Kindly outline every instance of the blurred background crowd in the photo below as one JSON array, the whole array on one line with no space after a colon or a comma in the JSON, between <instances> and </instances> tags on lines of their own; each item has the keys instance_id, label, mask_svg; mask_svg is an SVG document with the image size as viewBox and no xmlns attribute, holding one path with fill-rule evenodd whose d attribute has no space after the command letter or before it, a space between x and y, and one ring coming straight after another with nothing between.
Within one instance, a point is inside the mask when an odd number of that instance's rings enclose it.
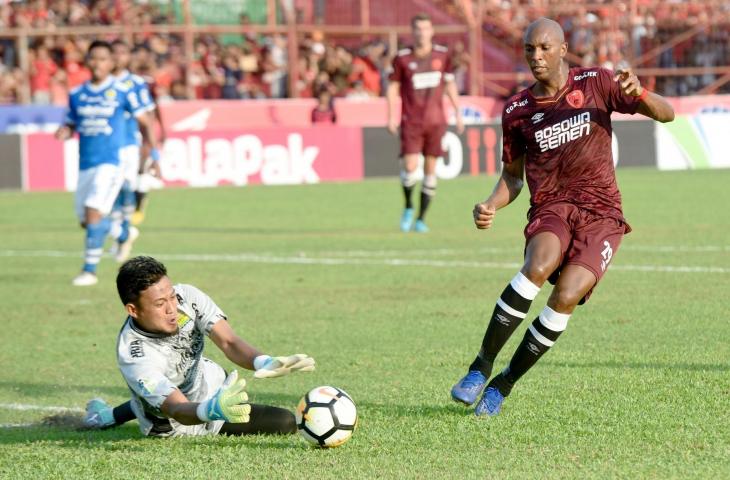
<instances>
[{"instance_id":1,"label":"blurred background crowd","mask_svg":"<svg viewBox=\"0 0 730 480\"><path fill-rule=\"evenodd\" d=\"M159 100L202 99L242 99L312 97L325 88L334 96L356 99L383 96L394 52L386 37L374 35L342 38L315 29L299 36L295 69L296 82L288 82L290 49L284 33L195 33L191 63L185 54L181 32L146 32L125 35L134 50L132 70L148 78ZM707 68L730 65L730 1L708 0L697 2L638 0L630 12L627 3L611 1L591 3L589 8L567 0L519 1L484 0L483 38L513 57L515 70L527 70L520 60L522 29L538 15L548 15L562 23L566 33L573 64L611 67L643 57L685 32L699 30L644 62L643 68ZM94 36L69 34L36 34L28 37L27 71L21 67L18 37L0 37L0 103L20 103L20 87L29 81L32 104L66 104L68 90L90 78L83 61L86 49ZM173 8L174 2L155 2L124 0L46 0L16 1L0 0L0 31L31 29L52 32L65 27L122 25L138 27L181 24L180 13ZM716 82L723 74L711 70L679 75L649 75L641 80L665 96L691 95ZM295 1L296 21L313 25L326 23L338 10L347 17L347 2ZM464 36L452 35L435 39L449 46L460 93L468 93L471 57ZM459 6L466 2L441 0L430 3L448 19L434 18L434 25L459 21ZM255 23L244 10L228 22L244 27ZM730 82L719 86L715 93L730 93ZM398 44L405 45L409 35L399 35ZM481 66L488 73L491 66L487 60ZM111 40L116 36L96 35Z\"/></svg>"}]
</instances>

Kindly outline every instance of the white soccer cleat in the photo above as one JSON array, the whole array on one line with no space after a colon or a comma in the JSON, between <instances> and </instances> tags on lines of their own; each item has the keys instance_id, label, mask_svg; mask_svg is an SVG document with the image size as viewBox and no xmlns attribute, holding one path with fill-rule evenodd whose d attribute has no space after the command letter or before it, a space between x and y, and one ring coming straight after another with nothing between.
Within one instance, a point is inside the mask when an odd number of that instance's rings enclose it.
<instances>
[{"instance_id":1,"label":"white soccer cleat","mask_svg":"<svg viewBox=\"0 0 730 480\"><path fill-rule=\"evenodd\" d=\"M122 263L128 259L131 253L133 244L139 236L139 230L133 226L129 226L129 235L126 241L120 244L115 258L116 262Z\"/></svg>"},{"instance_id":2,"label":"white soccer cleat","mask_svg":"<svg viewBox=\"0 0 730 480\"><path fill-rule=\"evenodd\" d=\"M75 286L90 286L94 285L98 283L98 277L94 274L90 272L83 271L73 279L72 284Z\"/></svg>"}]
</instances>

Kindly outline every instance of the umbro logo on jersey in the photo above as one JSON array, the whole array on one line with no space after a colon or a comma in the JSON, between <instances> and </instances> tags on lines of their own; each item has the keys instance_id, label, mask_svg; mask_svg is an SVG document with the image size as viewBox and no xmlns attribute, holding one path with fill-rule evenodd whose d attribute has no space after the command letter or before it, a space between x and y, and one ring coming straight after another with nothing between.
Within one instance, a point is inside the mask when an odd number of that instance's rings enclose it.
<instances>
[{"instance_id":1,"label":"umbro logo on jersey","mask_svg":"<svg viewBox=\"0 0 730 480\"><path fill-rule=\"evenodd\" d=\"M539 123L542 119L543 121L544 113L540 112L538 113L536 113L531 119L533 124Z\"/></svg>"},{"instance_id":2,"label":"umbro logo on jersey","mask_svg":"<svg viewBox=\"0 0 730 480\"><path fill-rule=\"evenodd\" d=\"M566 97L566 101L574 108L580 108L584 106L585 100L584 93L580 90L574 90L568 93Z\"/></svg>"},{"instance_id":3,"label":"umbro logo on jersey","mask_svg":"<svg viewBox=\"0 0 730 480\"><path fill-rule=\"evenodd\" d=\"M408 65L409 69L414 70L418 69L417 68L417 63L415 62L410 62Z\"/></svg>"}]
</instances>

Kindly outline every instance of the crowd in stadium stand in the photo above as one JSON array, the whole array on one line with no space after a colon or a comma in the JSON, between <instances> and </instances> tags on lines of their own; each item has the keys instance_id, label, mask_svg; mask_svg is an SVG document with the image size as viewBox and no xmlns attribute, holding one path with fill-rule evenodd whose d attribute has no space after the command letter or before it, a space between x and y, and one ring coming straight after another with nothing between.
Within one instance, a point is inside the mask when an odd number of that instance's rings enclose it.
<instances>
[{"instance_id":1,"label":"crowd in stadium stand","mask_svg":"<svg viewBox=\"0 0 730 480\"><path fill-rule=\"evenodd\" d=\"M605 8L584 9L567 0L553 0L541 3L543 10L527 4L489 0L484 25L485 37L500 40L513 46L517 55L521 47L520 33L534 16L549 15L559 20L564 27L575 63L613 68L628 58L636 58L696 24L714 20L725 20L688 40L678 44L641 66L646 67L712 66L730 65L730 3L717 0L688 3L662 2L639 0L637 14L633 15L607 4ZM187 65L180 35L148 33L134 36L133 70L153 80L155 92L160 99L238 99L283 98L295 93L289 91L286 37L279 35L246 34L231 43L213 35L196 36L194 43L194 61ZM334 96L357 99L383 95L393 53L382 40L346 47L316 32L300 43L297 71L296 96L312 97L325 88ZM171 13L162 13L150 3L136 3L131 0L33 0L24 2L6 2L0 5L0 28L16 27L51 28L62 26L124 24L138 26L176 22ZM48 35L31 37L29 57L29 74L32 102L38 104L66 104L67 91L90 77L83 60L90 38ZM18 48L14 39L0 38L0 103L16 103L19 99L20 85L29 80L18 66ZM693 76L648 78L643 80L651 88L670 96L691 94L714 82L720 75L706 74ZM459 91L467 91L469 58L462 41L451 43ZM250 20L243 14L239 21L246 25ZM729 92L730 84L726 84L719 92ZM518 68L527 68L518 60Z\"/></svg>"}]
</instances>

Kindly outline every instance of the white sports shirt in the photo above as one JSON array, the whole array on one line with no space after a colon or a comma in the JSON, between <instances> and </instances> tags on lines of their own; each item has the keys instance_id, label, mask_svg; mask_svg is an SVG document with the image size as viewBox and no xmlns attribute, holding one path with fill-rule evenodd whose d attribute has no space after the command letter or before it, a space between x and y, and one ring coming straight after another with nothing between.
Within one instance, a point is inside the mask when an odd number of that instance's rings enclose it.
<instances>
[{"instance_id":1,"label":"white sports shirt","mask_svg":"<svg viewBox=\"0 0 730 480\"><path fill-rule=\"evenodd\" d=\"M199 435L217 433L224 422L219 421L198 425L186 426L163 416L159 409L170 393L178 389L192 402L200 402L212 396L225 380L225 372L220 366L202 356L205 338L217 322L227 318L217 305L203 292L191 285L179 284L173 287L178 299L178 332L172 335L156 334L143 331L131 317L127 318L118 336L117 359L120 370L132 394L132 408L145 435L162 436L187 435Z\"/></svg>"}]
</instances>

